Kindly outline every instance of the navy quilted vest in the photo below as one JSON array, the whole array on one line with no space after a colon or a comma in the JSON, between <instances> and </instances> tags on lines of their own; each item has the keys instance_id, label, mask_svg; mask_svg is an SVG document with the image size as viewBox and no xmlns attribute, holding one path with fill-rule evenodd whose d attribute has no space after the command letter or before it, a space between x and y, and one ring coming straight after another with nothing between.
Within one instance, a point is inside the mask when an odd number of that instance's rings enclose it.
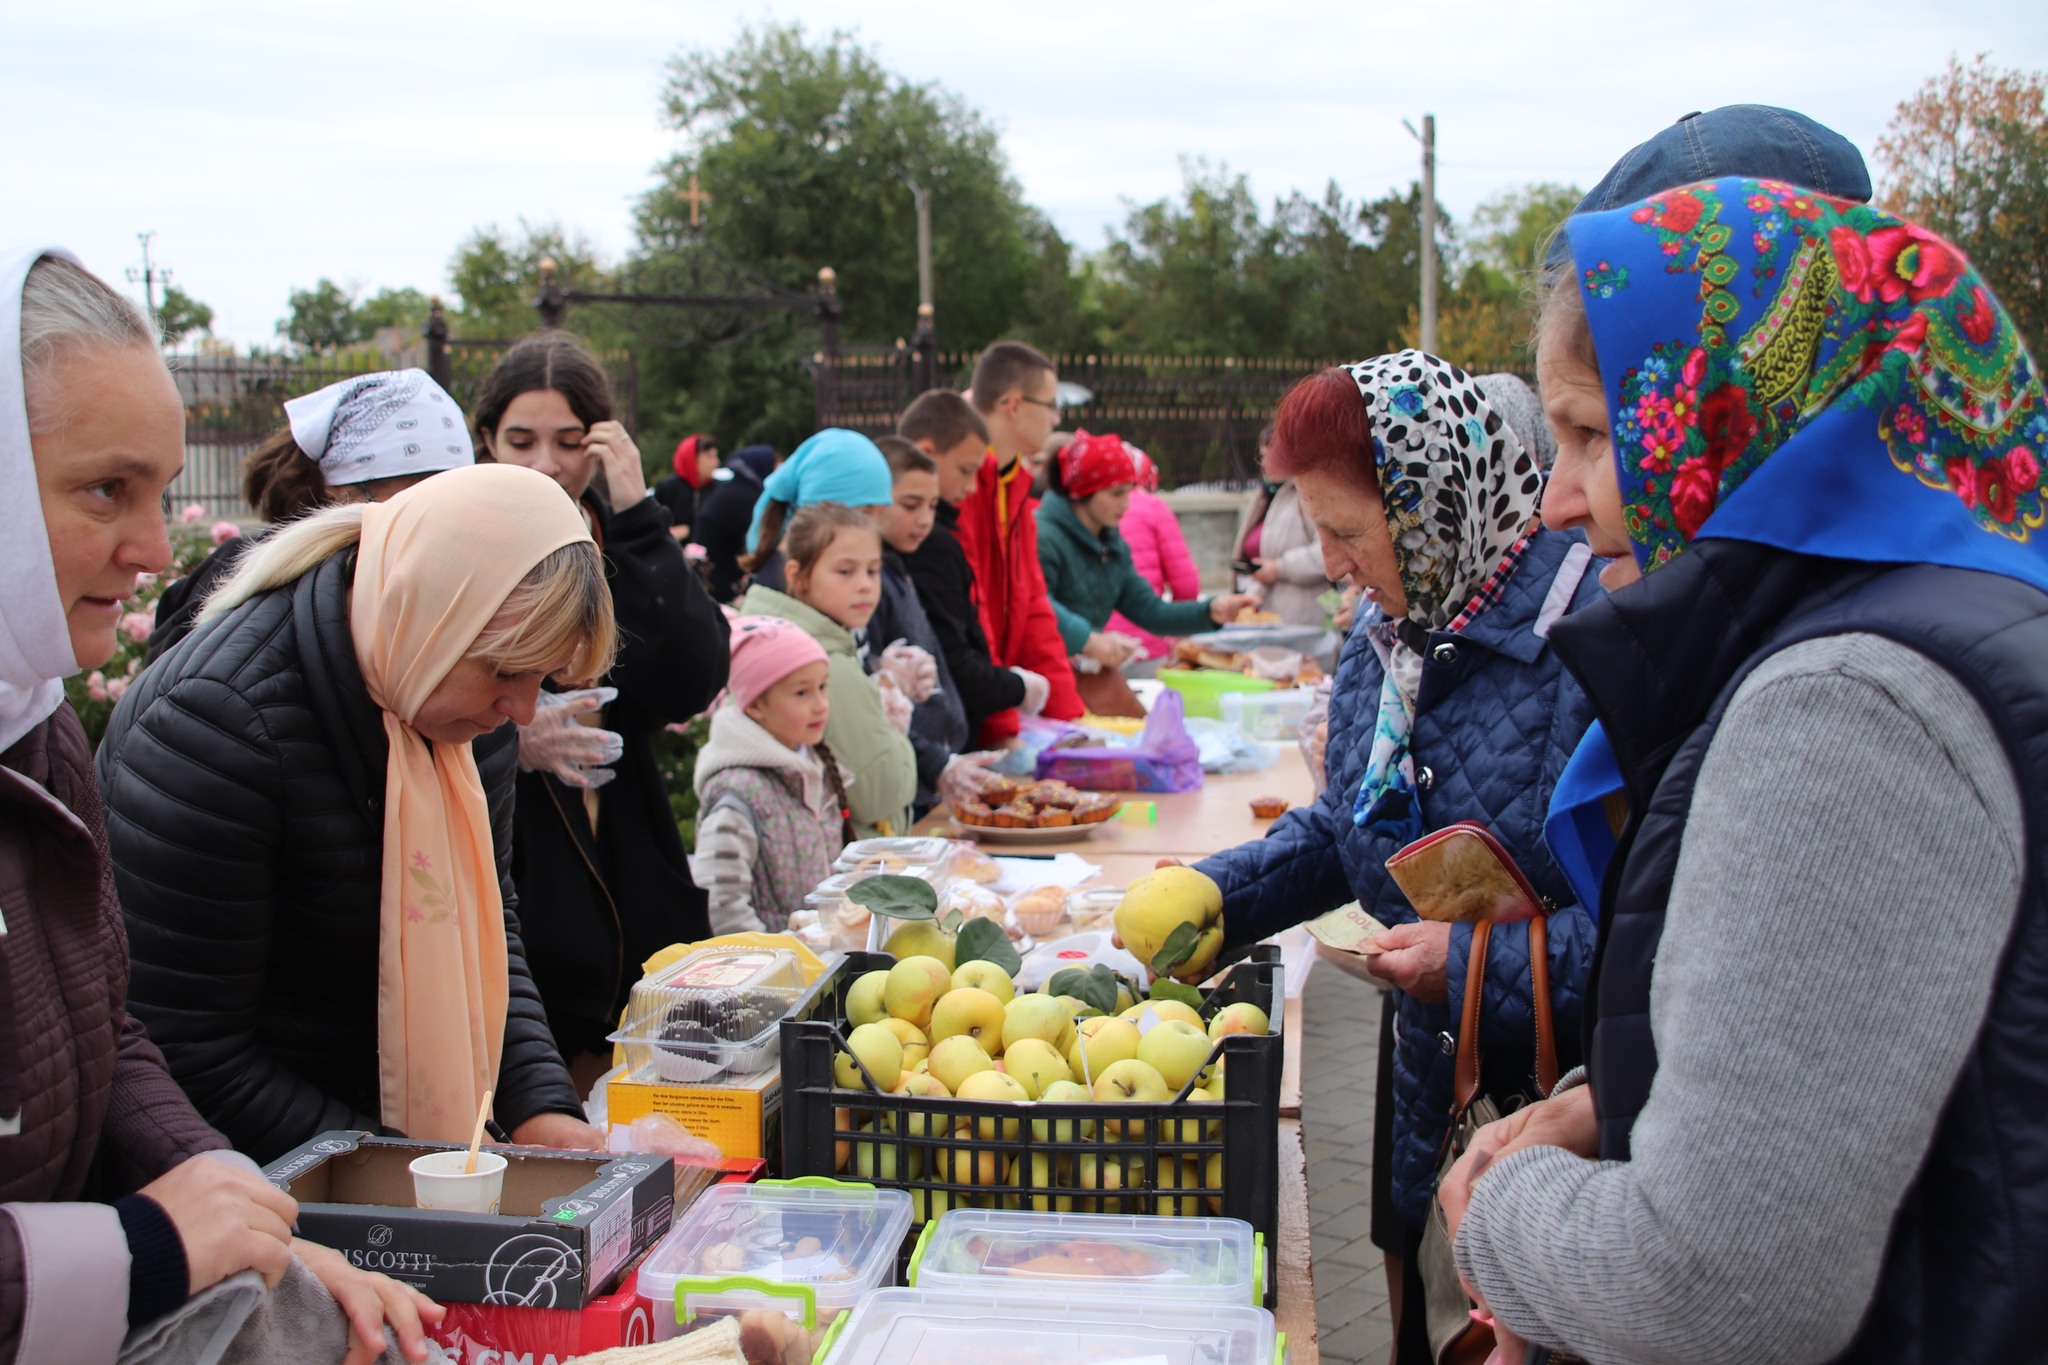
<instances>
[{"instance_id":1,"label":"navy quilted vest","mask_svg":"<svg viewBox=\"0 0 2048 1365\"><path fill-rule=\"evenodd\" d=\"M2048 901L2040 876L2048 806L2048 596L2013 580L1960 569L1845 564L1738 542L1708 540L1622 595L1592 606L1553 630L1552 644L1587 689L1626 773L1632 818L1609 870L1586 1024L1586 1046L1604 1159L1627 1159L1631 1131L1658 1070L1649 1014L1651 976L1697 773L1728 701L1750 671L1771 654L1805 640L1854 632L1885 636L1925 654L1971 688L2004 741L2018 780L2035 851L1985 1027L1941 1118L1925 1167L1898 1214L1873 1308L1843 1361L1984 1362L2038 1358L2037 1296L2048 1286Z\"/></svg>"}]
</instances>

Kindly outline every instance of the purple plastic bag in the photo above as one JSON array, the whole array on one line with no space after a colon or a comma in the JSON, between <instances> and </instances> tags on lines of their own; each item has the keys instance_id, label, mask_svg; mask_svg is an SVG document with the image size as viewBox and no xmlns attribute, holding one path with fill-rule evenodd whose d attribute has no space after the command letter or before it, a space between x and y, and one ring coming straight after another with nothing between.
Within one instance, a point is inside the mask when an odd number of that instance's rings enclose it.
<instances>
[{"instance_id":1,"label":"purple plastic bag","mask_svg":"<svg viewBox=\"0 0 2048 1365\"><path fill-rule=\"evenodd\" d=\"M1035 772L1040 779L1059 780L1081 789L1103 791L1183 792L1201 787L1203 776L1198 747L1184 726L1184 703L1179 693L1168 689L1157 699L1135 743L1130 746L1047 749L1039 755Z\"/></svg>"}]
</instances>

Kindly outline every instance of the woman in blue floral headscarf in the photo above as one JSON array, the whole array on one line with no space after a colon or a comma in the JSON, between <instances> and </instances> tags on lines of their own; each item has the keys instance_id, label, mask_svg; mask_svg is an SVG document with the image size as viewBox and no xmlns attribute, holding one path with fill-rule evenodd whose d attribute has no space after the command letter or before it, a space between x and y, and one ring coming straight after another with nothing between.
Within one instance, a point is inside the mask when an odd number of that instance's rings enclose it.
<instances>
[{"instance_id":1,"label":"woman in blue floral headscarf","mask_svg":"<svg viewBox=\"0 0 2048 1365\"><path fill-rule=\"evenodd\" d=\"M1570 221L1576 279L1562 282L1546 311L1538 369L1561 448L1543 509L1550 525L1585 527L1615 592L1557 627L1551 641L1584 686L1602 723L1573 761L1619 775L1625 823L1552 818L1553 842L1605 825L1606 846L1558 851L1601 919L1586 1078L1484 1132L1443 1188L1462 1271L1499 1323L1510 1361L1524 1339L1605 1361L2012 1360L2039 1356L2037 1293L2048 1280L2048 892L2038 876L2048 803L2048 515L2042 483L2048 400L2013 326L1959 250L1911 222L1776 182L1724 178Z\"/></svg>"}]
</instances>

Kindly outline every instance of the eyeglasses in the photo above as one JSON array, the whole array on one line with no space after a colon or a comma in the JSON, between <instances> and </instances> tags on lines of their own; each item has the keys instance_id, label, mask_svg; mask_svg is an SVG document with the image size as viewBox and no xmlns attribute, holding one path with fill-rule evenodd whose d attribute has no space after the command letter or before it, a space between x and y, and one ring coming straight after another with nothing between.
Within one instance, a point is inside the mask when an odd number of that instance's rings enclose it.
<instances>
[{"instance_id":1,"label":"eyeglasses","mask_svg":"<svg viewBox=\"0 0 2048 1365\"><path fill-rule=\"evenodd\" d=\"M1063 405L1057 400L1044 400L1020 393L1019 397L1022 401L1050 409L1057 417L1063 410Z\"/></svg>"}]
</instances>

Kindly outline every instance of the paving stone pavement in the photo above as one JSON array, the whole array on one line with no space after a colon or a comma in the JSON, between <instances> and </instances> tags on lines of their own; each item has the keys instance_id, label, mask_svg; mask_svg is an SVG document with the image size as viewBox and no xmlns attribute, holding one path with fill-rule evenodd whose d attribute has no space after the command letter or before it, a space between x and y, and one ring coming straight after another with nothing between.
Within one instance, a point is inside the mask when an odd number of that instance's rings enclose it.
<instances>
[{"instance_id":1,"label":"paving stone pavement","mask_svg":"<svg viewBox=\"0 0 2048 1365\"><path fill-rule=\"evenodd\" d=\"M1301 1061L1304 1145L1306 1160L1321 1359L1328 1365L1383 1365L1390 1358L1392 1337L1381 1252L1369 1241L1371 1143L1381 992L1321 962L1311 972L1304 996Z\"/></svg>"}]
</instances>

